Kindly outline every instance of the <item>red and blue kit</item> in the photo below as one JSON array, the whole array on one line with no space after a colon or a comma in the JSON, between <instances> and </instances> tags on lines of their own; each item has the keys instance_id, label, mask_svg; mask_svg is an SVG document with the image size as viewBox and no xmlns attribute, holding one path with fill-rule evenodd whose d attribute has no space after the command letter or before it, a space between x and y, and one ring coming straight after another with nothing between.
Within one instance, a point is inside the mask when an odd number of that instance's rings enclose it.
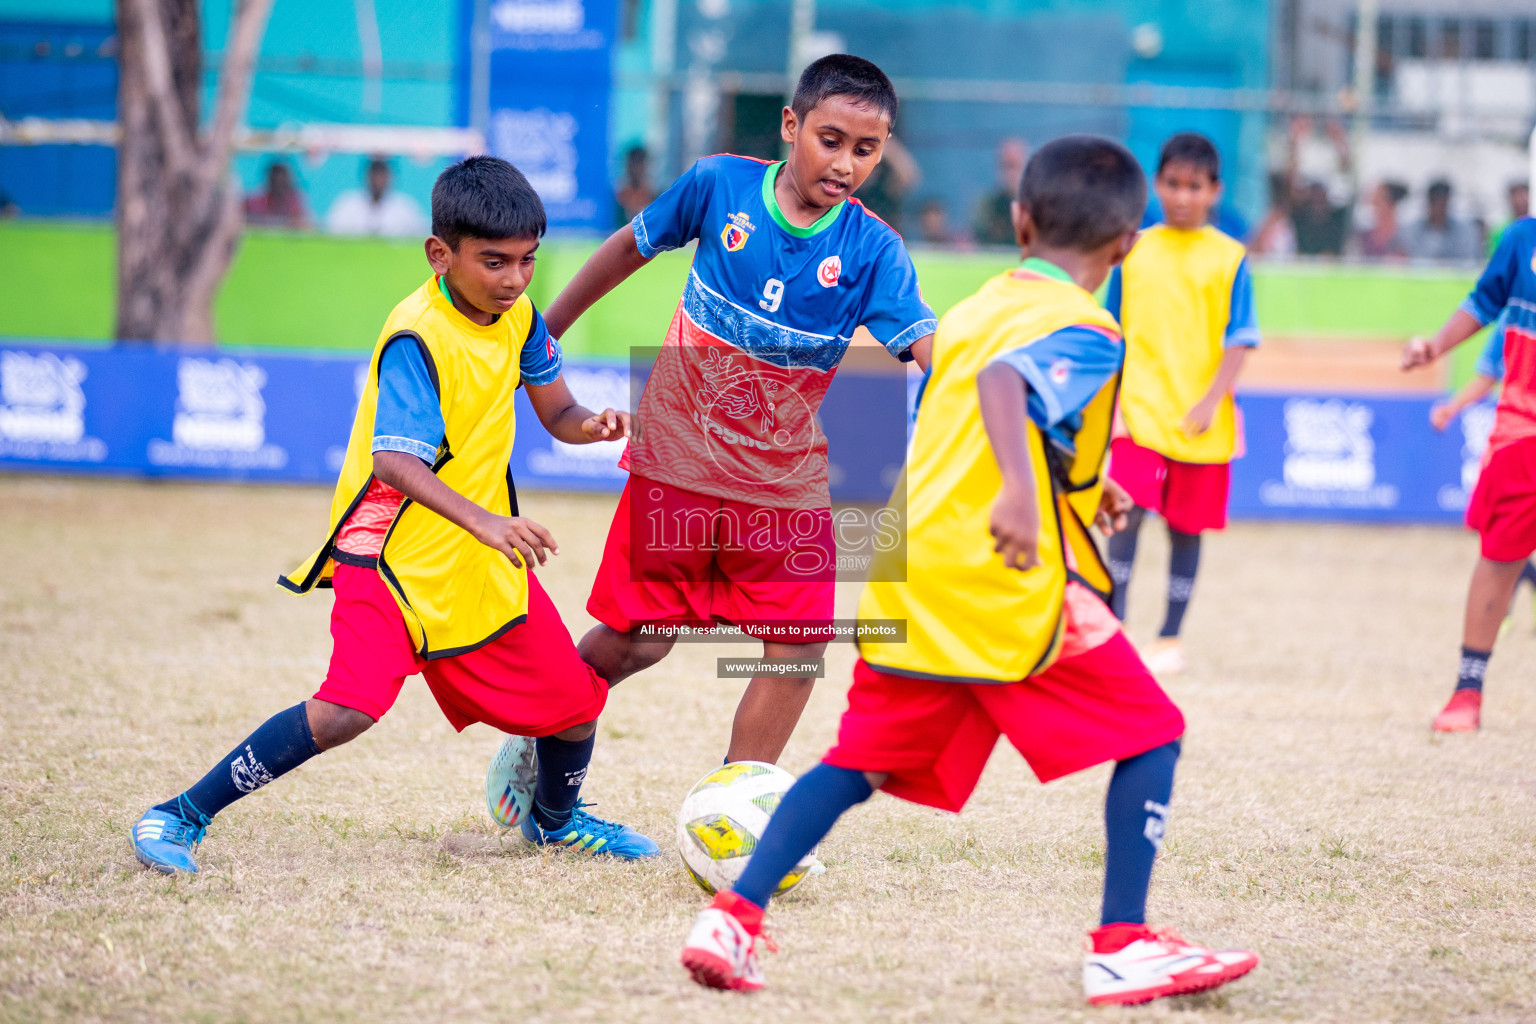
<instances>
[{"instance_id":1,"label":"red and blue kit","mask_svg":"<svg viewBox=\"0 0 1536 1024\"><path fill-rule=\"evenodd\" d=\"M789 223L775 199L774 184L784 165L722 154L698 162L632 221L638 250L647 258L697 240L697 248L679 304L639 402L637 434L619 464L633 474L609 537L589 609L600 621L626 632L642 621L717 619L747 626L752 618L829 618L836 560L830 544L827 440L815 417L857 328L862 326L894 356L908 360L911 345L936 330L936 318L919 295L915 272L900 236L855 200L839 203L808 228ZM657 546L648 539L657 515L677 519L657 535L691 540ZM823 545L825 557L807 557L806 544ZM714 519L709 530L695 525L702 514Z\"/></svg>"},{"instance_id":2,"label":"red and blue kit","mask_svg":"<svg viewBox=\"0 0 1536 1024\"><path fill-rule=\"evenodd\" d=\"M1536 552L1536 220L1526 216L1509 226L1475 288L1459 308L1485 326L1502 317L1504 380L1494 425L1484 456L1484 466L1467 509L1467 525L1480 534L1482 556L1494 561L1519 561Z\"/></svg>"}]
</instances>

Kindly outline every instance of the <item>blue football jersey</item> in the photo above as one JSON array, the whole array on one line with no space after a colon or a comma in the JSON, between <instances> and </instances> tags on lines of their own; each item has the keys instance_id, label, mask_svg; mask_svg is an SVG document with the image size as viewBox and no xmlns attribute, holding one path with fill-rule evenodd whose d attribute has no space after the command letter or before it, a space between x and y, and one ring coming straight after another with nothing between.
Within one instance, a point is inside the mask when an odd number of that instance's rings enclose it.
<instances>
[{"instance_id":1,"label":"blue football jersey","mask_svg":"<svg viewBox=\"0 0 1536 1024\"><path fill-rule=\"evenodd\" d=\"M672 324L639 406L645 440L629 448L621 465L639 475L698 492L776 507L813 507L826 505L825 442L814 416L857 328L863 325L891 354L908 359L911 344L935 331L936 317L921 298L911 260L899 235L855 200L839 203L808 228L795 226L782 214L773 192L781 165L724 154L700 160L632 221L637 248L647 258L697 239L697 250Z\"/></svg>"}]
</instances>

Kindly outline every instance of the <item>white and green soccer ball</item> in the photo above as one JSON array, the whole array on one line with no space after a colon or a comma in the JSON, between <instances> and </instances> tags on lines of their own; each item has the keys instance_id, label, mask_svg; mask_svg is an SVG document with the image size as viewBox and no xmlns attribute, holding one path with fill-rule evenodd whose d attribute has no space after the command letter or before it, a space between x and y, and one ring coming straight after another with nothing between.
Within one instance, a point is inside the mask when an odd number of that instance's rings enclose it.
<instances>
[{"instance_id":1,"label":"white and green soccer ball","mask_svg":"<svg viewBox=\"0 0 1536 1024\"><path fill-rule=\"evenodd\" d=\"M743 872L780 800L794 782L796 777L775 765L756 761L741 761L719 766L697 782L685 799L677 819L677 846L686 872L707 894L729 889ZM813 848L780 883L774 895L782 895L800 883L809 872L815 860Z\"/></svg>"}]
</instances>

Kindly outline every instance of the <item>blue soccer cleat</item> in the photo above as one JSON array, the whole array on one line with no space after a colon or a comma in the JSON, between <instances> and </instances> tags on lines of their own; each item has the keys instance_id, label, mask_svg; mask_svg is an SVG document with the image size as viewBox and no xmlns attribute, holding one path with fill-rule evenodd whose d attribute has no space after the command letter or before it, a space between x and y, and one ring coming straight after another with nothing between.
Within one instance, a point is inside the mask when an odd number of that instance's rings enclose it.
<instances>
[{"instance_id":1,"label":"blue soccer cleat","mask_svg":"<svg viewBox=\"0 0 1536 1024\"><path fill-rule=\"evenodd\" d=\"M610 855L627 860L636 860L659 855L659 848L655 842L627 826L598 818L585 810L586 802L578 802L566 827L546 831L537 824L534 815L530 813L522 820L521 829L524 839L535 845L563 848L594 855Z\"/></svg>"},{"instance_id":2,"label":"blue soccer cleat","mask_svg":"<svg viewBox=\"0 0 1536 1024\"><path fill-rule=\"evenodd\" d=\"M198 824L190 821L180 815L153 807L137 821L131 831L132 844L138 860L150 869L169 875L178 872L197 873L199 869L192 850L204 837L208 820L198 813Z\"/></svg>"},{"instance_id":3,"label":"blue soccer cleat","mask_svg":"<svg viewBox=\"0 0 1536 1024\"><path fill-rule=\"evenodd\" d=\"M529 815L533 801L533 792L537 776L537 763L535 738L507 734L488 766L485 782L485 793L488 811L495 822L503 828L515 828Z\"/></svg>"}]
</instances>

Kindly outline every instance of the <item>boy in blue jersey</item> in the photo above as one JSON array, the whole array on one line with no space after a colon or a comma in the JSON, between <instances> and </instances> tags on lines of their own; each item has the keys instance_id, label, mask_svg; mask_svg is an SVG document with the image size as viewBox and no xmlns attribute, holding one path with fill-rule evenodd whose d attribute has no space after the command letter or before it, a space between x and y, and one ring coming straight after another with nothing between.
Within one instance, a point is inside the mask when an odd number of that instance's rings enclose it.
<instances>
[{"instance_id":1,"label":"boy in blue jersey","mask_svg":"<svg viewBox=\"0 0 1536 1024\"><path fill-rule=\"evenodd\" d=\"M659 253L697 240L698 248L676 313L640 401L637 431L620 464L632 473L613 521L587 610L600 621L579 643L581 655L610 685L658 662L670 651L672 640L639 633L641 625L725 622L763 640L766 658L802 661L818 658L831 620L835 577L825 439L815 414L858 326L862 326L895 357L925 366L936 319L919 294L911 262L900 236L851 197L879 161L896 115L897 98L887 77L868 60L837 53L807 67L781 123L789 157L778 164L724 154L700 160L644 211L605 241L546 311L548 330L557 337L594 303ZM726 760L777 761L809 697L814 678L763 676L751 680L737 710ZM498 790L499 754L487 779L488 794Z\"/></svg>"}]
</instances>

